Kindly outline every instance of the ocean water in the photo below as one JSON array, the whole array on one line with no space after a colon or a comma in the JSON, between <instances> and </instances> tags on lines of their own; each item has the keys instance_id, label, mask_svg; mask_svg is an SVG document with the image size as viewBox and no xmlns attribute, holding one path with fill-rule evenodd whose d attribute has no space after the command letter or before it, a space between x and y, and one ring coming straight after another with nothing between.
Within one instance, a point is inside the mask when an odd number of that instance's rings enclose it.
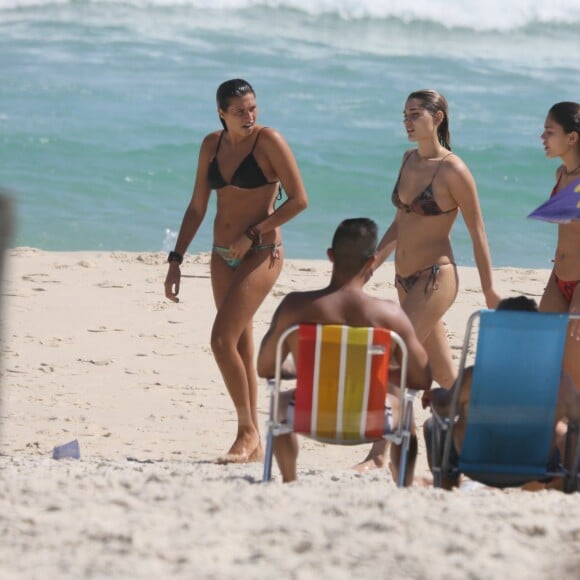
<instances>
[{"instance_id":1,"label":"ocean water","mask_svg":"<svg viewBox=\"0 0 580 580\"><path fill-rule=\"evenodd\" d=\"M404 150L409 146L401 122L405 97L416 88L436 88L449 99L453 149L466 161L476 178L494 266L550 267L556 240L556 226L525 217L549 195L558 161L545 159L540 138L547 109L558 100L580 100L580 0L417 0L413 2L373 0L0 0L0 187L8 188L16 199L18 224L14 244L53 250L104 250L157 251L171 249L192 188L199 146L205 133L219 128L214 94L219 82L234 77L245 77L256 88L261 123L280 129L294 150L310 197L310 208L284 227L285 248L289 258L322 258L336 224L345 217L371 215L384 230L395 215L389 199ZM469 234L460 218L452 233L457 262L466 266L474 263ZM190 252L209 250L214 199Z\"/></svg>"}]
</instances>

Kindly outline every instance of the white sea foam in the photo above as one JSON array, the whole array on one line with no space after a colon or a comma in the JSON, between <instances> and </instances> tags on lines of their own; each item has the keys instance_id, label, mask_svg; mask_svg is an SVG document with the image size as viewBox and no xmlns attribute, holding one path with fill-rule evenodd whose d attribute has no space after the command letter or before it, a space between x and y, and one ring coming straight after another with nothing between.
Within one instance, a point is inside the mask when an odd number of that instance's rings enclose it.
<instances>
[{"instance_id":1,"label":"white sea foam","mask_svg":"<svg viewBox=\"0 0 580 580\"><path fill-rule=\"evenodd\" d=\"M305 13L312 16L333 16L344 20L379 19L396 19L406 22L420 21L431 22L449 28L461 27L478 31L489 30L513 30L536 24L572 24L580 22L580 0L510 0L508 9L504 0L427 0L416 0L412 3L402 0L80 0L5 0L0 0L0 11L65 4L92 4L127 5L141 8L186 6L207 10L242 10L263 7L275 9L287 9Z\"/></svg>"},{"instance_id":2,"label":"white sea foam","mask_svg":"<svg viewBox=\"0 0 580 580\"><path fill-rule=\"evenodd\" d=\"M559 0L540 10L539 3L514 0L505 20L494 2L487 2L488 20L449 30L444 27L468 13L457 0L448 0L454 16L447 18L443 2L433 0L440 13L418 0L407 10L394 2L293 0L225 0L87 0L0 0L0 69L11 82L0 85L2 184L19 193L18 245L57 249L111 249L165 251L173 248L176 228L190 194L199 143L207 131L218 128L214 97L219 82L238 75L250 80L258 92L263 122L279 128L292 146L313 201L307 213L284 228L284 239L288 257L322 258L328 232L352 210L355 191L357 213L388 221L394 211L385 192L396 179L402 152L409 146L400 120L403 103L410 90L429 86L442 91L451 103L453 144L468 163L478 183L494 264L543 267L553 254L555 229L526 221L523 217L542 202L552 186L557 160L544 160L539 137L546 111L557 100L578 100L580 60L572 58L577 44L577 23L557 23ZM471 240L461 221L453 234L457 263L472 264ZM188 251L207 251L212 237L213 204ZM569 13L577 12L578 0L573 0ZM467 0L476 15L482 10ZM505 29L519 21L523 28Z\"/></svg>"}]
</instances>

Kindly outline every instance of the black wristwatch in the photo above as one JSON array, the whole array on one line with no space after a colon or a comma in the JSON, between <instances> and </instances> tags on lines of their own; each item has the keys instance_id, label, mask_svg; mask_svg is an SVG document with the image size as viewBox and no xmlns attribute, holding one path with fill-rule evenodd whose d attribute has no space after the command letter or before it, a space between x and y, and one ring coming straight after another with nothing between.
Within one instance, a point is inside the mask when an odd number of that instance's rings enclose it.
<instances>
[{"instance_id":1,"label":"black wristwatch","mask_svg":"<svg viewBox=\"0 0 580 580\"><path fill-rule=\"evenodd\" d=\"M178 262L179 265L181 265L184 259L182 255L175 251L170 251L168 257L167 262L171 263L172 262Z\"/></svg>"}]
</instances>

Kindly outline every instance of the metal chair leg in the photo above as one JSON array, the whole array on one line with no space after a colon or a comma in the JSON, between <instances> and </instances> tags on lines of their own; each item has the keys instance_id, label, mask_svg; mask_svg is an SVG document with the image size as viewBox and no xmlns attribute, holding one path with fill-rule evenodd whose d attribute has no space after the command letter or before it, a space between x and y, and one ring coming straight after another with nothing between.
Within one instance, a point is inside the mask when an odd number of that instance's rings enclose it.
<instances>
[{"instance_id":1,"label":"metal chair leg","mask_svg":"<svg viewBox=\"0 0 580 580\"><path fill-rule=\"evenodd\" d=\"M270 379L268 382L268 388L270 392L269 413L269 419L267 425L267 430L266 447L264 461L264 466L262 482L266 482L271 480L271 476L273 455L273 441L274 435L273 431L274 411L274 383Z\"/></svg>"},{"instance_id":2,"label":"metal chair leg","mask_svg":"<svg viewBox=\"0 0 580 580\"><path fill-rule=\"evenodd\" d=\"M263 476L262 481L265 482L271 481L272 464L273 456L273 436L272 427L269 425L268 429L265 454Z\"/></svg>"},{"instance_id":3,"label":"metal chair leg","mask_svg":"<svg viewBox=\"0 0 580 580\"><path fill-rule=\"evenodd\" d=\"M399 469L399 474L397 484L398 487L404 487L405 483L410 442L412 418L414 391L407 392L405 399L407 400L401 402L405 405L404 424L404 432L403 439L401 443L401 455Z\"/></svg>"},{"instance_id":4,"label":"metal chair leg","mask_svg":"<svg viewBox=\"0 0 580 580\"><path fill-rule=\"evenodd\" d=\"M433 486L436 488L441 488L442 484L441 459L442 461L441 438L441 431L436 423L436 419L432 418L433 423L432 428L429 434L431 438L431 460L433 479Z\"/></svg>"},{"instance_id":5,"label":"metal chair leg","mask_svg":"<svg viewBox=\"0 0 580 580\"><path fill-rule=\"evenodd\" d=\"M410 440L410 434L406 433L403 437L401 444L401 454L399 466L399 471L397 483L397 487L400 488L404 487L406 475L407 463L408 452Z\"/></svg>"}]
</instances>

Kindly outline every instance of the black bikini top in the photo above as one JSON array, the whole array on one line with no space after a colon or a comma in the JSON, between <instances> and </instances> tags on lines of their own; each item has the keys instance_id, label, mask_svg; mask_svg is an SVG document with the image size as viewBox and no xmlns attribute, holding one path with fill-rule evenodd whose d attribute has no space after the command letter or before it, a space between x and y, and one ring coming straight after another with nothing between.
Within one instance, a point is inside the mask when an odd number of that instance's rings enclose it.
<instances>
[{"instance_id":1,"label":"black bikini top","mask_svg":"<svg viewBox=\"0 0 580 580\"><path fill-rule=\"evenodd\" d=\"M258 133L251 150L243 160L233 174L230 183L226 182L222 175L218 165L217 156L224 133L223 129L219 139L215 154L209 165L207 179L211 188L217 190L229 185L246 189L251 189L260 187L267 184L276 182L269 182L257 162L253 154L255 148L263 128Z\"/></svg>"},{"instance_id":2,"label":"black bikini top","mask_svg":"<svg viewBox=\"0 0 580 580\"><path fill-rule=\"evenodd\" d=\"M403 168L408 159L410 158L413 152L410 152L404 160L399 173L398 178L392 193L392 202L397 208L405 210L408 213L413 212L421 216L436 216L451 213L457 211L458 207L453 208L445 211L441 210L434 198L433 187L433 183L444 159L453 154L451 153L442 158L434 173L430 183L425 190L417 195L410 204L406 204L401 201L398 192L398 188Z\"/></svg>"}]
</instances>

